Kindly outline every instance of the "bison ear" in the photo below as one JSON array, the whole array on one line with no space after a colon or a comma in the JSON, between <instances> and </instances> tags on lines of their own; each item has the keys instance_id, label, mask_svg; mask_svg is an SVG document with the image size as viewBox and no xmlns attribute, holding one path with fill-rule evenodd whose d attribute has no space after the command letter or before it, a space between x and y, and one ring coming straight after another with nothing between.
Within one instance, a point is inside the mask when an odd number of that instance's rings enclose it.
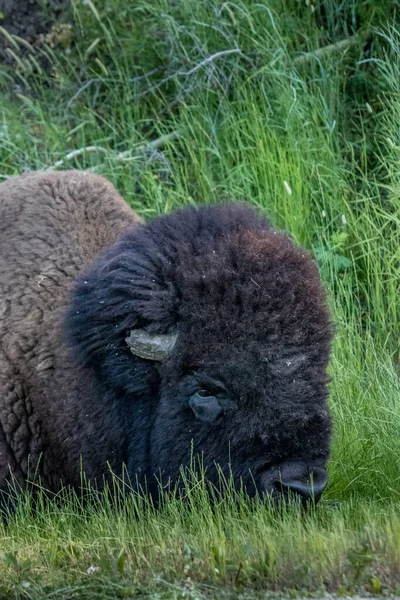
<instances>
[{"instance_id":1,"label":"bison ear","mask_svg":"<svg viewBox=\"0 0 400 600\"><path fill-rule=\"evenodd\" d=\"M149 333L141 328L136 330L131 330L129 336L125 340L133 355L148 360L160 362L166 360L171 354L177 341L178 333L159 334Z\"/></svg>"}]
</instances>

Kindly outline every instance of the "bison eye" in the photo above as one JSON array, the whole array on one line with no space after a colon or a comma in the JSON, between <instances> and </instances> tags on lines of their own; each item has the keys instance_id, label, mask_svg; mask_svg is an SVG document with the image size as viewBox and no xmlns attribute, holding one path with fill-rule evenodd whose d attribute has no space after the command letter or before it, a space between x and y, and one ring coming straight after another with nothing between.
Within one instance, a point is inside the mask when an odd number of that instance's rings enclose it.
<instances>
[{"instance_id":1,"label":"bison eye","mask_svg":"<svg viewBox=\"0 0 400 600\"><path fill-rule=\"evenodd\" d=\"M204 388L197 390L196 394L200 397L203 398L207 398L212 397L215 395L211 391L205 388Z\"/></svg>"},{"instance_id":2,"label":"bison eye","mask_svg":"<svg viewBox=\"0 0 400 600\"><path fill-rule=\"evenodd\" d=\"M188 403L196 418L200 421L210 423L216 419L222 413L222 408L218 399L208 390L200 389L190 396Z\"/></svg>"}]
</instances>

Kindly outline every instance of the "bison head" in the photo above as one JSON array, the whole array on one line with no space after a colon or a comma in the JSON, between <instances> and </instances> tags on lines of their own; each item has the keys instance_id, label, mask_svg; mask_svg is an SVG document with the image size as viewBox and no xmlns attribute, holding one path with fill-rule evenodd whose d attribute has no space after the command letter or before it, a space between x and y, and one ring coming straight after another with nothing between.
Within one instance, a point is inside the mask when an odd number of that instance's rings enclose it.
<instances>
[{"instance_id":1,"label":"bison head","mask_svg":"<svg viewBox=\"0 0 400 600\"><path fill-rule=\"evenodd\" d=\"M332 334L328 312L316 265L304 250L297 248L286 234L278 233L251 208L240 204L225 204L178 211L126 232L113 246L107 249L78 280L67 318L67 330L77 363L90 369L108 403L112 402L121 415L121 459L126 463L131 477L146 477L149 489L154 491L157 479L177 481L181 465L189 465L193 451L201 455L208 480L217 486L222 472L250 494L265 493L280 497L294 491L305 501L312 497L318 501L327 481L325 468L329 453L331 423L327 403L327 368Z\"/></svg>"}]
</instances>

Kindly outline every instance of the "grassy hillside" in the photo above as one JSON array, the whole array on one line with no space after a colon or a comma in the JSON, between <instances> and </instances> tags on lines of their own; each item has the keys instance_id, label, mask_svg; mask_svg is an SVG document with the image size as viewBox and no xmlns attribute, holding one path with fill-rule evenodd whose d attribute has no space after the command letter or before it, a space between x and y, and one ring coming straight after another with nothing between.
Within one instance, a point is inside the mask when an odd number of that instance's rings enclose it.
<instances>
[{"instance_id":1,"label":"grassy hillside","mask_svg":"<svg viewBox=\"0 0 400 600\"><path fill-rule=\"evenodd\" d=\"M242 498L236 505L230 496L212 513L200 483L187 482L190 501L183 506L172 498L160 512L128 506L116 512L104 497L92 509L83 509L75 498L60 510L51 504L32 516L27 498L6 530L0 530L0 597L56 598L173 597L198 598L240 594L244 597L286 587L293 598L297 593L339 590L344 594L360 587L376 592L400 589L400 330L399 282L400 278L400 38L396 3L382 0L287 0L223 2L215 0L75 1L67 25L57 26L34 49L21 39L9 39L15 63L0 70L0 180L27 170L50 168L85 168L106 175L139 213L148 218L183 204L229 198L247 200L269 215L275 224L290 231L299 242L314 252L329 294L337 331L331 368L331 406L335 425L328 490L315 513L302 518L295 508L284 515ZM100 567L88 576L89 566Z\"/></svg>"}]
</instances>

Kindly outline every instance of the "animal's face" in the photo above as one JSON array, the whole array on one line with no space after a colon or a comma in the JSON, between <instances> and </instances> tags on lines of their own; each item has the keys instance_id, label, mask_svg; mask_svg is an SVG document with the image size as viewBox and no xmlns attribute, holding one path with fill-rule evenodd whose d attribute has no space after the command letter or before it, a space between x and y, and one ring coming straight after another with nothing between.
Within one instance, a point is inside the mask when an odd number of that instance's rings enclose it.
<instances>
[{"instance_id":1,"label":"animal's face","mask_svg":"<svg viewBox=\"0 0 400 600\"><path fill-rule=\"evenodd\" d=\"M256 491L277 494L285 486L306 498L312 491L317 499L326 485L325 466L329 455L330 433L330 418L326 403L326 369L329 353L329 329L316 267L300 250L294 249L288 239L270 234L254 238L247 234L224 239L224 245L208 255L192 258L180 257L181 268L176 278L181 288L177 339L173 351L160 369L161 380L158 412L152 435L152 469L160 471L174 479L181 464L189 464L191 450L202 455L208 478L217 482L218 474L214 464L218 463L226 475L232 474L237 485L244 484L249 494Z\"/></svg>"},{"instance_id":2,"label":"animal's face","mask_svg":"<svg viewBox=\"0 0 400 600\"><path fill-rule=\"evenodd\" d=\"M326 372L332 331L317 269L313 261L286 236L277 234L250 209L231 205L184 212L162 218L124 238L102 258L80 285L71 312L72 338L86 364L91 366L107 387L112 387L125 396L133 414L135 400L150 404L146 478L161 474L163 480L177 480L181 466L189 466L193 453L201 456L209 479L218 484L217 463L226 477L232 476L237 486L244 485L248 493L268 492L274 495L291 490L306 498L314 492L316 500L326 485L325 465L329 455L330 419L326 403ZM131 446L131 476L135 475L135 442Z\"/></svg>"},{"instance_id":3,"label":"animal's face","mask_svg":"<svg viewBox=\"0 0 400 600\"><path fill-rule=\"evenodd\" d=\"M294 351L287 353L280 347L281 354L258 343L231 340L208 341L204 357L177 347L175 355L160 368L161 376L157 414L151 434L151 472L163 473L163 482L170 478L175 481L181 465L189 465L192 452L201 456L203 464L207 469L207 478L218 485L217 463L226 477L232 475L237 486L244 485L249 494L266 492L276 495L282 491L282 482L305 498L313 491L317 500L324 489L326 481L325 467L329 453L330 431L330 417L325 402L325 367L312 352L305 354ZM186 342L191 346L197 342L188 335ZM204 338L199 331L197 345ZM315 488L310 490L310 474Z\"/></svg>"}]
</instances>

